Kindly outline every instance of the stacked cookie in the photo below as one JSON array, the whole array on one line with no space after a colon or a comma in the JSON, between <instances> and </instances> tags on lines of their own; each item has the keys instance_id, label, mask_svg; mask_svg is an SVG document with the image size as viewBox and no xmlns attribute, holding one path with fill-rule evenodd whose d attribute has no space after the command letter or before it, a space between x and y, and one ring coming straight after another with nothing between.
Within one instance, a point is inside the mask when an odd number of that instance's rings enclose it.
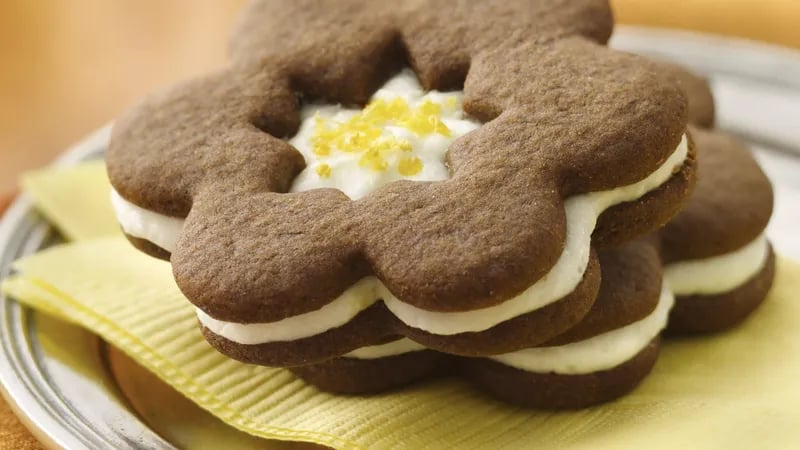
<instances>
[{"instance_id":1,"label":"stacked cookie","mask_svg":"<svg viewBox=\"0 0 800 450\"><path fill-rule=\"evenodd\" d=\"M576 408L612 399L633 388L652 368L668 317L675 332L719 329L740 320L763 299L772 276L772 255L762 233L771 212L770 185L746 151L713 132L687 129L689 118L706 127L714 121L707 86L679 70L605 48L612 18L606 2L552 0L533 4L523 1L456 2L433 9L421 1L391 5L360 1L254 2L245 12L232 41L232 62L226 69L153 95L123 116L115 125L107 157L114 206L125 234L141 250L171 262L177 284L196 308L203 334L214 347L237 360L290 369L309 383L330 391L363 394L387 390L442 373L463 374L496 397L524 405L549 408ZM715 173L686 205L695 179L696 158L701 169ZM688 105L683 91L699 92L703 99ZM718 193L718 182L748 195Z\"/></svg>"},{"instance_id":2,"label":"stacked cookie","mask_svg":"<svg viewBox=\"0 0 800 450\"><path fill-rule=\"evenodd\" d=\"M657 357L660 331L665 327L669 335L709 333L725 330L745 319L766 297L774 275L774 255L763 233L772 212L773 197L770 183L744 144L729 135L709 129L713 124L713 99L706 81L676 66L663 64L663 69L671 74L688 95L691 132L697 148L698 184L683 208L665 227L648 236L599 252L602 283L589 313L574 327L541 345L520 351L486 358L453 358L441 353L430 352L406 339L368 349L362 349L326 363L292 369L296 374L311 383L333 392L360 392L384 389L446 370L465 374L494 396L512 403L545 408L577 408L608 401L630 390L650 371Z\"/></svg>"}]
</instances>

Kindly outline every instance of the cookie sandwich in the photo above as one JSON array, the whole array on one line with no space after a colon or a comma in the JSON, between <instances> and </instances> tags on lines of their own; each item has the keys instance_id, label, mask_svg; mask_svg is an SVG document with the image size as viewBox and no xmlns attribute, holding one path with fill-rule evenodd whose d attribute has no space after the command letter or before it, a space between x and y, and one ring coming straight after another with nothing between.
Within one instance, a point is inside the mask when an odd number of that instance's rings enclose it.
<instances>
[{"instance_id":1,"label":"cookie sandwich","mask_svg":"<svg viewBox=\"0 0 800 450\"><path fill-rule=\"evenodd\" d=\"M114 127L107 159L116 210L124 231L140 249L170 260L177 284L196 308L204 334L215 347L238 359L275 366L298 366L319 362L401 335L436 351L472 356L506 353L542 344L575 326L589 311L599 289L600 273L594 247L629 240L661 225L676 213L691 189L694 163L692 143L687 136L687 106L684 94L646 59L610 50L604 45L612 30L611 13L605 1L456 2L433 9L421 2L255 2L248 8L233 37L230 64L226 68L154 94L123 115Z\"/></svg>"},{"instance_id":2,"label":"cookie sandwich","mask_svg":"<svg viewBox=\"0 0 800 450\"><path fill-rule=\"evenodd\" d=\"M590 311L579 324L557 337L539 346L508 353L479 357L459 357L430 350L407 338L396 339L385 344L361 348L343 356L320 363L290 369L300 378L326 391L351 394L369 394L397 388L410 383L439 376L464 376L492 397L521 406L550 409L570 409L586 407L614 399L630 391L650 372L657 358L661 332L666 325L674 299L668 288L662 284L662 271L656 238L643 239L601 252L602 282L599 294Z\"/></svg>"}]
</instances>

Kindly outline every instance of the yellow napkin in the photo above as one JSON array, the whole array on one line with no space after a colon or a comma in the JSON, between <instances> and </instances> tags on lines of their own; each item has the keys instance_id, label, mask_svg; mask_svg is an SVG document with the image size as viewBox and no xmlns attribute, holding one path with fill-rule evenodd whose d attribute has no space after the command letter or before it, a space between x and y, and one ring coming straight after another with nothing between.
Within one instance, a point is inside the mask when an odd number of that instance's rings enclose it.
<instances>
[{"instance_id":1,"label":"yellow napkin","mask_svg":"<svg viewBox=\"0 0 800 450\"><path fill-rule=\"evenodd\" d=\"M37 207L59 230L66 239L73 240L87 239L107 235L120 235L119 226L110 208L110 186L103 161L95 161L71 167L56 169L48 169L27 173L22 178L22 185L25 192L32 197Z\"/></svg>"},{"instance_id":2,"label":"yellow napkin","mask_svg":"<svg viewBox=\"0 0 800 450\"><path fill-rule=\"evenodd\" d=\"M196 403L229 424L250 434L274 439L313 442L338 448L567 448L571 449L624 448L672 449L677 448L794 448L798 442L797 427L800 419L800 303L796 302L800 288L800 264L780 259L776 285L763 308L746 323L731 332L707 338L668 342L654 371L637 390L617 402L581 411L552 413L513 408L483 396L461 380L449 379L422 384L391 394L364 398L328 395L303 384L286 371L242 364L219 355L200 337L192 307L173 282L168 264L142 255L118 236L84 240L52 248L16 262L17 275L5 281L3 290L23 303L80 324L103 337ZM56 171L31 182L39 200L51 199L64 184L78 183L82 192L106 191L99 164L79 168L92 176L75 178ZM62 198L64 207L49 211L51 221L77 224L90 215L80 198ZM74 230L76 236L86 236L92 233ZM112 214L107 208L92 215Z\"/></svg>"}]
</instances>

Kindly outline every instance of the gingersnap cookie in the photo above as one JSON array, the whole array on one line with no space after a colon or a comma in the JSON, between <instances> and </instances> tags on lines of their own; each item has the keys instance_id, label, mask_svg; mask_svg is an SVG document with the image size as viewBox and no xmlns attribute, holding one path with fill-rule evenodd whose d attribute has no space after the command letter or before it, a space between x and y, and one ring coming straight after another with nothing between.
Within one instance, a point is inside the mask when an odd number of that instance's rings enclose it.
<instances>
[{"instance_id":1,"label":"gingersnap cookie","mask_svg":"<svg viewBox=\"0 0 800 450\"><path fill-rule=\"evenodd\" d=\"M404 335L432 349L475 356L510 352L544 343L577 324L591 308L600 282L592 243L627 241L666 222L684 202L693 181L694 151L686 133L687 101L675 83L661 76L657 66L640 57L610 50L604 45L612 30L611 13L606 1L584 0L439 2L436 6L419 2L318 1L255 1L246 11L233 37L229 67L152 95L116 121L107 155L113 202L123 229L142 250L170 259L177 284L196 308L206 338L221 351L243 360L277 366L304 365L384 342L388 336ZM615 213L614 205L637 208L637 221ZM594 230L599 216L606 227Z\"/></svg>"},{"instance_id":2,"label":"gingersnap cookie","mask_svg":"<svg viewBox=\"0 0 800 450\"><path fill-rule=\"evenodd\" d=\"M452 374L456 357L426 349L404 337L386 344L364 347L349 353L343 357L334 358L324 362L292 368L292 373L304 381L324 391L340 394L369 395L394 390L410 384Z\"/></svg>"},{"instance_id":3,"label":"gingersnap cookie","mask_svg":"<svg viewBox=\"0 0 800 450\"><path fill-rule=\"evenodd\" d=\"M667 265L665 273L677 297L671 316L668 331L674 334L702 333L724 330L744 320L766 297L774 276L775 257L764 234L772 210L773 200L770 183L742 142L721 132L693 130L698 146L698 164L700 172L698 186L683 211L662 231L664 258ZM659 62L665 74L675 80L688 95L690 124L708 129L714 122L713 96L707 80L671 63Z\"/></svg>"},{"instance_id":4,"label":"gingersnap cookie","mask_svg":"<svg viewBox=\"0 0 800 450\"><path fill-rule=\"evenodd\" d=\"M203 312L198 312L203 335L212 346L228 356L244 362L277 367L298 367L325 361L333 356L342 355L365 346L377 345L396 335L408 336L417 348L428 348L452 354L466 356L478 356L515 351L546 340L565 331L583 318L590 309L597 295L600 278L599 262L593 252L585 275L574 291L558 301L547 305L532 312L520 315L481 332L467 332L451 335L439 335L412 327L402 322L382 303L378 302L362 311L343 325L309 337L265 342L260 341L265 334L278 337L297 332L294 328L304 325L296 320L285 320L279 326L269 325L267 331L257 324L239 325L235 339L224 336L211 328L223 329L232 325L204 316ZM323 314L331 309L324 309L318 314ZM227 335L231 337L232 331L228 330Z\"/></svg>"},{"instance_id":5,"label":"gingersnap cookie","mask_svg":"<svg viewBox=\"0 0 800 450\"><path fill-rule=\"evenodd\" d=\"M548 409L568 409L581 408L612 400L630 391L650 372L658 356L660 331L665 327L674 298L668 288L661 283L661 265L657 246L647 241L636 241L612 250L601 253L602 283L598 298L589 314L574 328L539 347L467 362L465 368L474 383L489 394L504 401L528 407Z\"/></svg>"},{"instance_id":6,"label":"gingersnap cookie","mask_svg":"<svg viewBox=\"0 0 800 450\"><path fill-rule=\"evenodd\" d=\"M602 283L599 295L592 309L582 321L572 329L540 346L509 353L480 358L455 357L431 351L407 338L394 340L385 344L362 348L341 357L318 364L290 369L298 376L307 382L327 391L352 394L370 394L396 388L420 380L443 375L466 376L480 388L498 399L523 406L547 409L580 408L611 400L633 389L651 370L658 354L660 331L664 328L673 300L671 293L661 282L661 264L657 244L651 239L637 241L601 253Z\"/></svg>"},{"instance_id":7,"label":"gingersnap cookie","mask_svg":"<svg viewBox=\"0 0 800 450\"><path fill-rule=\"evenodd\" d=\"M772 212L773 196L771 184L749 151L741 141L720 131L697 130L691 131L697 142L699 179L695 191L686 206L661 232L666 279L676 296L676 304L671 314L668 330L672 333L686 334L718 331L731 327L746 318L766 297L774 276L775 258L764 232Z\"/></svg>"},{"instance_id":8,"label":"gingersnap cookie","mask_svg":"<svg viewBox=\"0 0 800 450\"><path fill-rule=\"evenodd\" d=\"M638 227L638 223L645 221L652 223L658 222L658 219L650 217L648 211L652 209L647 203L653 196L655 201L662 201L665 195L672 195L679 198L684 194L677 188L670 191L669 183L661 188L658 196L650 194L644 196L635 202L629 202L620 204L608 209L600 217L594 233L602 238L595 240L595 244L607 247L624 242L629 234L628 227ZM686 94L688 102L688 115L689 123L697 127L706 128L713 128L715 117L715 109L714 100L708 79L693 72L680 65L655 59L653 63L657 65L662 76L672 81ZM671 203L676 204L680 203L676 199ZM667 222L661 222L662 226Z\"/></svg>"},{"instance_id":9,"label":"gingersnap cookie","mask_svg":"<svg viewBox=\"0 0 800 450\"><path fill-rule=\"evenodd\" d=\"M715 107L713 95L709 82L707 78L680 65L665 61L654 61L660 68L662 74L675 82L686 95L688 100L688 116L690 124L703 128L713 128L715 121Z\"/></svg>"}]
</instances>

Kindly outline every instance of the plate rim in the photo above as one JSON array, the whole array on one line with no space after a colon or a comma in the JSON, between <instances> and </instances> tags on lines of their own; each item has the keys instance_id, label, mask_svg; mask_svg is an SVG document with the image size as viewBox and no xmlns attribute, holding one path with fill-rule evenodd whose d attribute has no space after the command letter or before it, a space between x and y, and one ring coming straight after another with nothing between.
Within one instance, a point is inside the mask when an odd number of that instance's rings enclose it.
<instances>
[{"instance_id":1,"label":"plate rim","mask_svg":"<svg viewBox=\"0 0 800 450\"><path fill-rule=\"evenodd\" d=\"M59 396L51 378L36 353L42 351L38 346L34 320L37 312L0 293L0 372L0 393L19 420L43 446L49 449L82 449L93 450L99 445L105 446L119 444L121 440L129 444L136 442L143 444L143 448L156 448L175 449L172 445L159 436L127 404L124 409L134 417L123 426L151 433L145 443L141 435L119 435L116 439L97 430L87 417L79 413L68 400ZM0 224L0 276L4 279L13 273L12 264L15 259L41 247L54 228L36 210L32 198L24 192L17 196L3 215ZM107 124L72 146L53 162L49 167L64 167L76 164L102 155L110 134L111 124ZM103 366L102 376L116 387L120 398L124 398L108 368ZM21 339L9 324L9 320L18 321L17 325L24 328L24 335ZM98 357L102 360L102 338L92 334L99 352ZM19 238L20 231L27 228L32 231ZM30 237L38 229L38 236ZM19 348L11 348L14 343ZM36 376L31 376L35 369Z\"/></svg>"}]
</instances>

